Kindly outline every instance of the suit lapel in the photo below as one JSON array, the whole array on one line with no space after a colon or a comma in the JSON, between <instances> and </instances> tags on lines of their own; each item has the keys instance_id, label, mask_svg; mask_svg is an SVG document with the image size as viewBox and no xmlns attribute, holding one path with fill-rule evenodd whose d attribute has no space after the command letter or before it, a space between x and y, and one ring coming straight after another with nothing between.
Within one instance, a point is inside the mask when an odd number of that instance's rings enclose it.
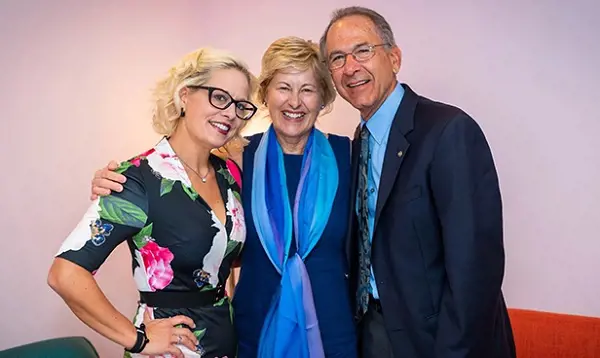
<instances>
[{"instance_id":1,"label":"suit lapel","mask_svg":"<svg viewBox=\"0 0 600 358\"><path fill-rule=\"evenodd\" d=\"M403 85L405 90L403 98L399 106L390 130L388 141L385 153L379 187L374 226L376 231L377 226L382 210L385 205L396 180L398 172L410 146L406 136L413 129L414 121L414 114L418 97L407 85Z\"/></svg>"}]
</instances>

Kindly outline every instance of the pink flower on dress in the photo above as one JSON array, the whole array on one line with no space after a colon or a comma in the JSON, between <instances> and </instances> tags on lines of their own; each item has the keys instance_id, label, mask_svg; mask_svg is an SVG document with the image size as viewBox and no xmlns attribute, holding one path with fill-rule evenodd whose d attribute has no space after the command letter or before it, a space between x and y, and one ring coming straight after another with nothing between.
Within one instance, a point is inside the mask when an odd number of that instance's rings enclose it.
<instances>
[{"instance_id":1,"label":"pink flower on dress","mask_svg":"<svg viewBox=\"0 0 600 358\"><path fill-rule=\"evenodd\" d=\"M245 224L243 214L240 209L241 208L235 207L231 210L231 215L233 227L232 231L235 230L240 230Z\"/></svg>"},{"instance_id":2,"label":"pink flower on dress","mask_svg":"<svg viewBox=\"0 0 600 358\"><path fill-rule=\"evenodd\" d=\"M241 173L237 165L230 159L229 158L226 162L227 167L229 171L240 188L241 190L242 186Z\"/></svg>"},{"instance_id":3,"label":"pink flower on dress","mask_svg":"<svg viewBox=\"0 0 600 358\"><path fill-rule=\"evenodd\" d=\"M145 152L130 160L130 161L134 166L139 167L141 160L145 159L148 155L152 154L155 150L154 148L151 149Z\"/></svg>"},{"instance_id":4,"label":"pink flower on dress","mask_svg":"<svg viewBox=\"0 0 600 358\"><path fill-rule=\"evenodd\" d=\"M160 154L163 159L174 158L178 157L175 154L161 153Z\"/></svg>"},{"instance_id":5,"label":"pink flower on dress","mask_svg":"<svg viewBox=\"0 0 600 358\"><path fill-rule=\"evenodd\" d=\"M243 207L241 203L236 196L238 192L234 192L232 189L228 189L228 197L226 205L227 215L229 215L231 218L233 226L232 230L230 234L229 240L237 241L242 243L245 241L246 231L246 227L244 215Z\"/></svg>"},{"instance_id":6,"label":"pink flower on dress","mask_svg":"<svg viewBox=\"0 0 600 358\"><path fill-rule=\"evenodd\" d=\"M174 256L169 249L161 247L153 241L150 241L139 250L142 257L149 286L152 291L161 290L168 286L172 280L174 274L170 264L174 257Z\"/></svg>"}]
</instances>

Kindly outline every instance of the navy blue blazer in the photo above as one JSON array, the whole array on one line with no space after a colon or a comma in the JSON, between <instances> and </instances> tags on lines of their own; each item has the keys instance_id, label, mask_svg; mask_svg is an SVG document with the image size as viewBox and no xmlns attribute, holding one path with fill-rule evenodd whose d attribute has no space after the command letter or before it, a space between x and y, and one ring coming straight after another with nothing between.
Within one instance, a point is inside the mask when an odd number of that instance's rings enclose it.
<instances>
[{"instance_id":1,"label":"navy blue blazer","mask_svg":"<svg viewBox=\"0 0 600 358\"><path fill-rule=\"evenodd\" d=\"M392 124L385 156L377 202L371 262L377 282L385 324L396 357L411 358L507 358L516 356L513 335L501 288L505 267L501 194L492 154L482 130L472 118L460 109L422 97L403 84L405 93ZM357 219L352 209L352 229L347 248L353 294L357 281ZM356 193L358 161L360 141L355 139L353 143L352 174L352 192Z\"/></svg>"}]
</instances>

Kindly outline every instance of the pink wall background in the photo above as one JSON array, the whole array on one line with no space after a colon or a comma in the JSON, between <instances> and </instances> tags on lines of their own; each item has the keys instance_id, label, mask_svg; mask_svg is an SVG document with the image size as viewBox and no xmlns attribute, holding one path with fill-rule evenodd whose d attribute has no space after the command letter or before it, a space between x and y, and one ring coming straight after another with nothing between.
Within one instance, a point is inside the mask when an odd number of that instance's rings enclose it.
<instances>
[{"instance_id":1,"label":"pink wall background","mask_svg":"<svg viewBox=\"0 0 600 358\"><path fill-rule=\"evenodd\" d=\"M77 334L89 336L105 358L119 356L121 349L84 327L46 285L46 274L54 253L87 208L91 175L111 158L124 159L153 145L158 138L150 128L148 87L181 55L199 46L214 45L235 50L247 59L254 71L259 71L260 56L269 43L280 36L295 35L318 40L333 8L355 3L340 0L233 2L226 6L197 1L85 2L64 0L59 2L9 0L0 2L0 86L3 130L0 135L5 173L0 179L0 223L3 252L0 261L0 349L49 337ZM600 54L597 38L600 26L594 17L600 10L593 0L557 1L469 1L389 2L383 0L362 2L382 12L391 23L405 57L399 77L424 95L461 106L478 120L486 132L497 161L505 203L507 263L505 290L509 306L600 316L600 236L597 224L600 220L599 110ZM127 315L132 314L136 298L127 251L120 246L97 275L101 287L117 307ZM356 112L340 99L333 113L320 119L321 128L350 136L359 117ZM255 131L265 127L259 119L248 130Z\"/></svg>"}]
</instances>

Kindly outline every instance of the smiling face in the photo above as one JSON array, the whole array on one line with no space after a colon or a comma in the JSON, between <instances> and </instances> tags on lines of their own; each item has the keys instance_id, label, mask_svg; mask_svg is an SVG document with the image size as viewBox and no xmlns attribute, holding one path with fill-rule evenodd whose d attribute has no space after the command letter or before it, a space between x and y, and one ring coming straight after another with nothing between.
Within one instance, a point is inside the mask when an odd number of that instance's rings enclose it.
<instances>
[{"instance_id":1,"label":"smiling face","mask_svg":"<svg viewBox=\"0 0 600 358\"><path fill-rule=\"evenodd\" d=\"M322 102L316 77L312 70L299 71L297 70L290 69L283 71L278 71L273 77L267 89L265 99L273 126L278 136L293 140L307 137L314 125L321 109Z\"/></svg>"},{"instance_id":2,"label":"smiling face","mask_svg":"<svg viewBox=\"0 0 600 358\"><path fill-rule=\"evenodd\" d=\"M235 135L241 126L242 120L237 116L244 113L244 103L238 104L232 103L225 109L219 109L225 107L232 99L240 101L249 101L250 93L250 87L247 76L242 72L236 69L218 69L213 71L211 77L203 87L197 87L183 88L180 95L185 111L185 116L181 118L182 124L176 130L184 129L192 139L210 149L221 147Z\"/></svg>"},{"instance_id":3,"label":"smiling face","mask_svg":"<svg viewBox=\"0 0 600 358\"><path fill-rule=\"evenodd\" d=\"M332 25L327 34L326 41L327 56L329 60L371 45L374 52L373 56L367 60L361 62L356 60L352 55L347 55L344 66L331 71L333 81L339 94L354 107L359 110L363 119L368 119L373 115L395 88L396 80L395 73L400 69L401 55L400 50L395 45L391 49L381 46L383 42L376 29L375 25L368 17L359 15L352 15L339 20Z\"/></svg>"}]
</instances>

